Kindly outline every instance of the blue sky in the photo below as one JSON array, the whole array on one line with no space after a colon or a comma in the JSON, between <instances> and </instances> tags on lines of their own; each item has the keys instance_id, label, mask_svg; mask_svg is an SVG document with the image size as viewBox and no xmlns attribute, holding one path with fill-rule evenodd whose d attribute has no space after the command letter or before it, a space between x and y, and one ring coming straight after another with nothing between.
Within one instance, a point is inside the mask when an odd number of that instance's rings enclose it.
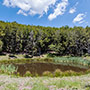
<instances>
[{"instance_id":1,"label":"blue sky","mask_svg":"<svg viewBox=\"0 0 90 90\"><path fill-rule=\"evenodd\" d=\"M88 25L89 27L90 25L90 0L0 0L0 20L5 21L11 22L15 21L19 23L24 24L37 25L44 26L59 27L67 25L71 27L76 26L82 26L84 27Z\"/></svg>"}]
</instances>

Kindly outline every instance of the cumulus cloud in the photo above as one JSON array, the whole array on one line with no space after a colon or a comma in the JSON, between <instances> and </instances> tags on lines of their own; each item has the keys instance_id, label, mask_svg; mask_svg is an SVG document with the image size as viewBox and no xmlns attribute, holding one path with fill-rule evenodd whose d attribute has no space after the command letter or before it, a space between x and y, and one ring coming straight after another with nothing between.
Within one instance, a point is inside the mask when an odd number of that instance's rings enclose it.
<instances>
[{"instance_id":1,"label":"cumulus cloud","mask_svg":"<svg viewBox=\"0 0 90 90\"><path fill-rule=\"evenodd\" d=\"M71 13L72 14L76 12L76 6L78 5L78 1L71 9L70 7L69 13Z\"/></svg>"},{"instance_id":2,"label":"cumulus cloud","mask_svg":"<svg viewBox=\"0 0 90 90\"><path fill-rule=\"evenodd\" d=\"M56 8L54 9L54 13L50 14L48 17L49 20L52 20L56 18L57 16L62 15L63 15L66 10L66 8L68 4L68 0L62 0L61 2L57 4Z\"/></svg>"},{"instance_id":3,"label":"cumulus cloud","mask_svg":"<svg viewBox=\"0 0 90 90\"><path fill-rule=\"evenodd\" d=\"M74 23L78 22L80 24L86 21L83 19L86 17L86 13L84 14L85 13L81 13L79 14L74 18L73 23Z\"/></svg>"},{"instance_id":4,"label":"cumulus cloud","mask_svg":"<svg viewBox=\"0 0 90 90\"><path fill-rule=\"evenodd\" d=\"M17 14L21 14L25 16L27 16L27 15L23 10L19 10L17 13Z\"/></svg>"},{"instance_id":5,"label":"cumulus cloud","mask_svg":"<svg viewBox=\"0 0 90 90\"><path fill-rule=\"evenodd\" d=\"M29 15L34 15L39 14L41 16L45 13L47 13L48 9L49 11L50 6L55 4L56 2L56 0L5 0L3 1L3 5L4 5L8 7L17 7L21 9L16 13L18 14L22 14L26 16Z\"/></svg>"},{"instance_id":6,"label":"cumulus cloud","mask_svg":"<svg viewBox=\"0 0 90 90\"><path fill-rule=\"evenodd\" d=\"M76 8L71 8L69 12L69 13L74 14L72 13L76 12Z\"/></svg>"}]
</instances>

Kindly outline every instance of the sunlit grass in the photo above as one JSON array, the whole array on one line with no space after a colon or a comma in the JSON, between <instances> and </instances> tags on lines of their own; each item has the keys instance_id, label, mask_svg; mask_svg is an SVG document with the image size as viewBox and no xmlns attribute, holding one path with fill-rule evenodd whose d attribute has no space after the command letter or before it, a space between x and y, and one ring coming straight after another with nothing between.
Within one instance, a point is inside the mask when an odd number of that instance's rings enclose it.
<instances>
[{"instance_id":1,"label":"sunlit grass","mask_svg":"<svg viewBox=\"0 0 90 90\"><path fill-rule=\"evenodd\" d=\"M61 77L56 78L55 76L55 78L45 77L24 77L22 78L23 77L16 78L18 77L13 77L5 75L0 75L0 90L89 90L90 80L90 74L86 74L88 75L76 76L71 77L67 77L59 78Z\"/></svg>"}]
</instances>

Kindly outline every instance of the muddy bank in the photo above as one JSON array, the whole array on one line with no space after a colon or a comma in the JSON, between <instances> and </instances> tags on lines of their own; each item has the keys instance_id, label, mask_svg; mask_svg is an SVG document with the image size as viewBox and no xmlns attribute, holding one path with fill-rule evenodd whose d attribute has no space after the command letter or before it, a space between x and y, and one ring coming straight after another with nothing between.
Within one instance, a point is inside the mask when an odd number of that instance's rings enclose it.
<instances>
[{"instance_id":1,"label":"muddy bank","mask_svg":"<svg viewBox=\"0 0 90 90\"><path fill-rule=\"evenodd\" d=\"M37 74L41 76L43 72L48 71L53 72L57 69L59 69L64 72L65 71L71 70L77 72L84 72L88 69L76 67L72 66L60 65L61 64L56 65L58 64L46 63L32 63L26 64L28 63L24 64L16 64L15 66L19 67L18 68L17 72L18 71L21 75L23 75L27 72L25 71L29 71L33 74L37 73Z\"/></svg>"}]
</instances>

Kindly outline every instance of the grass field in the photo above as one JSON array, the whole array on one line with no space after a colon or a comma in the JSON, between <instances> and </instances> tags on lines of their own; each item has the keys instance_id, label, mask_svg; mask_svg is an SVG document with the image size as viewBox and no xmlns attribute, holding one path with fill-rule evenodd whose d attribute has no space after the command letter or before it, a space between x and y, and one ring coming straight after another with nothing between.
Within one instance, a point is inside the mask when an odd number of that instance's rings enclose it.
<instances>
[{"instance_id":1,"label":"grass field","mask_svg":"<svg viewBox=\"0 0 90 90\"><path fill-rule=\"evenodd\" d=\"M90 74L86 74L88 75L77 76L69 77L58 78L60 77L56 78L55 76L55 78L43 77L32 77L34 78L30 77L15 77L4 75L0 75L0 90L90 90Z\"/></svg>"}]
</instances>

